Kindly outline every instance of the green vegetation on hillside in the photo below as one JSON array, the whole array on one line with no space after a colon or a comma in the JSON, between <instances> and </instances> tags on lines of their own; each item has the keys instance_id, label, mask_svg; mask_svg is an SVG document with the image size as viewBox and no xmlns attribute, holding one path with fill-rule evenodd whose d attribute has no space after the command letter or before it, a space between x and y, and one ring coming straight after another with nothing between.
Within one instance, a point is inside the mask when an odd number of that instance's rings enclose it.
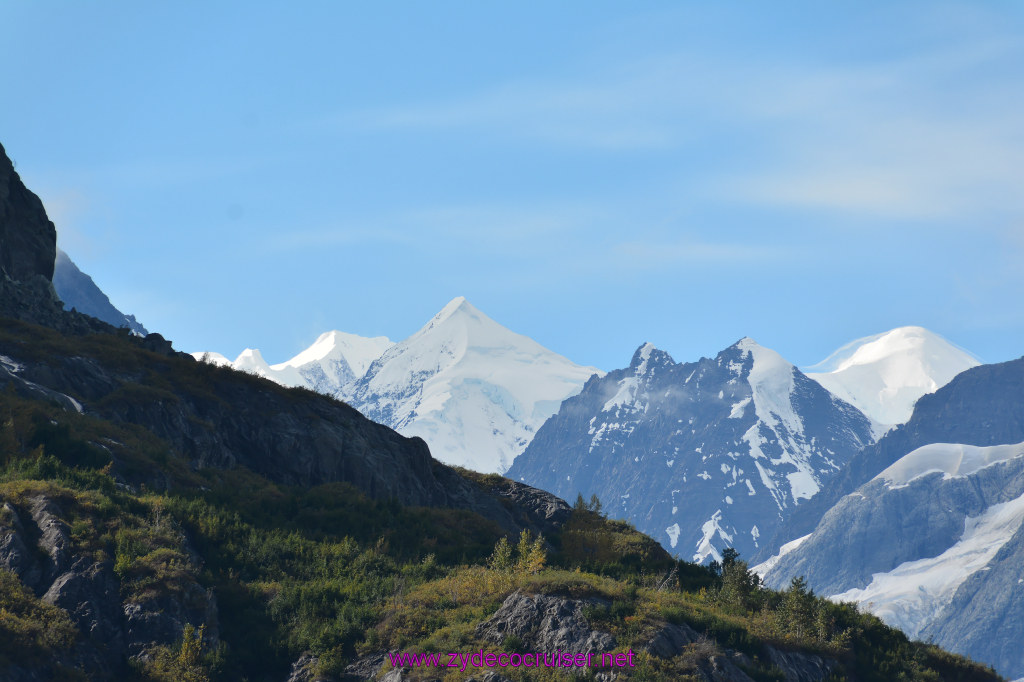
<instances>
[{"instance_id":1,"label":"green vegetation on hillside","mask_svg":"<svg viewBox=\"0 0 1024 682\"><path fill-rule=\"evenodd\" d=\"M139 680L281 680L303 652L312 652L322 673L337 674L359 657L384 651L509 651L523 645L513 637L499 643L484 641L475 631L514 591L595 599L585 613L592 627L615 635L617 651L639 651L632 680L692 680L709 657L732 649L746 655L746 672L758 681L783 679L765 656L765 645L817 654L837 660L852 680L992 680L992 672L928 645L913 642L873 617L813 596L799 580L783 593L765 590L740 558L728 554L721 565L709 568L675 561L654 541L625 522L605 519L596 500L578 501L568 522L556 533L507 537L497 525L465 510L406 507L393 500L372 500L349 484L333 483L307 488L280 485L244 469L194 469L147 430L66 411L58 405L19 397L9 388L0 392L0 541L14 521L4 516L3 502L23 512L40 495L54 502L70 531L73 552L113 566L124 602L202 601L208 593L215 596L220 646L210 645L211 624L189 623L176 643L156 647L132 670ZM81 637L64 611L45 604L10 573L0 570L0 666L68 662ZM138 373L153 382L124 388L108 400L133 401L132 390L174 401L184 383L218 400L204 380L253 382L259 390L287 391L254 378L222 374L228 370L196 365L155 372L141 360L159 357L135 348L128 339L75 339L76 352L138 363ZM660 659L641 651L665 623L685 624L704 636L673 659ZM564 679L565 670L504 670L513 679ZM29 353L50 353L69 340L36 332L38 343ZM167 489L155 490L134 482L160 471ZM462 471L464 477L486 489L502 479ZM429 670L429 675L460 681L474 671Z\"/></svg>"}]
</instances>

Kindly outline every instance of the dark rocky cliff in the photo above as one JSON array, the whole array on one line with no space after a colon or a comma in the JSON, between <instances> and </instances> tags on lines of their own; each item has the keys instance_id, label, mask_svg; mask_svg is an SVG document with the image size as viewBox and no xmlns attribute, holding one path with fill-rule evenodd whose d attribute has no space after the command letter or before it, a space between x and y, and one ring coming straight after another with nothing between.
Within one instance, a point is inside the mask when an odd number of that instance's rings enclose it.
<instances>
[{"instance_id":1,"label":"dark rocky cliff","mask_svg":"<svg viewBox=\"0 0 1024 682\"><path fill-rule=\"evenodd\" d=\"M25 187L1 144L0 147L0 274L13 281L27 282L39 277L48 282L52 279L56 249L56 230L54 224L47 219L41 200Z\"/></svg>"}]
</instances>

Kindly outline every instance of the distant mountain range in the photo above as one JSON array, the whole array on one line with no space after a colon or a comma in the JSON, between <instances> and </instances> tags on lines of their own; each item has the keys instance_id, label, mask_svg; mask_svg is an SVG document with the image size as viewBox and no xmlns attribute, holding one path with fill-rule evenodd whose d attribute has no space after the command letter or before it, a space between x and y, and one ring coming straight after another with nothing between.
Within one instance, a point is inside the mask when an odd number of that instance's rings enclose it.
<instances>
[{"instance_id":1,"label":"distant mountain range","mask_svg":"<svg viewBox=\"0 0 1024 682\"><path fill-rule=\"evenodd\" d=\"M235 369L263 376L285 386L304 387L345 400L350 398L349 387L366 372L372 362L395 343L383 336L370 338L337 331L331 331L323 334L309 347L288 361L272 365L267 363L258 349L246 348L232 361L221 354L213 352L197 352L191 354L197 359L217 365L230 366Z\"/></svg>"},{"instance_id":2,"label":"distant mountain range","mask_svg":"<svg viewBox=\"0 0 1024 682\"><path fill-rule=\"evenodd\" d=\"M367 338L334 331L322 335L311 347L284 363L269 365L256 349L246 349L233 362L217 353L192 353L197 358L255 373L287 386L304 386L349 402L365 415L406 435L423 437L439 460L483 472L504 473L563 400L579 391L590 375L602 373L597 368L580 366L492 320L460 296L451 301L421 329L397 345L385 337Z\"/></svg>"},{"instance_id":3,"label":"distant mountain range","mask_svg":"<svg viewBox=\"0 0 1024 682\"><path fill-rule=\"evenodd\" d=\"M1024 358L1011 362L981 366L962 373L934 394L920 400L910 421L858 455L847 470L820 499L832 502L809 532L786 544L782 552L756 567L770 586L785 586L793 576L805 576L812 590L840 601L854 601L905 632L994 665L1012 676L1024 676L1024 662L1018 642L1024 633L1024 449Z\"/></svg>"}]
</instances>

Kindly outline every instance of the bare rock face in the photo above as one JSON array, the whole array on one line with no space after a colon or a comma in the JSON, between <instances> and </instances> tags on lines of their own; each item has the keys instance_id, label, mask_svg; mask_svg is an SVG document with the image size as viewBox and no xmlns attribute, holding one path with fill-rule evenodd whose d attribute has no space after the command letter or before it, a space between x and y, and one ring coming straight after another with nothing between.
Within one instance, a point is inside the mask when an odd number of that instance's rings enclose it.
<instances>
[{"instance_id":1,"label":"bare rock face","mask_svg":"<svg viewBox=\"0 0 1024 682\"><path fill-rule=\"evenodd\" d=\"M89 668L112 670L119 668L123 664L124 646L120 608L119 584L108 563L91 562L80 556L68 570L56 578L41 599L46 602L65 610L82 635L84 640L78 647L80 657L86 661Z\"/></svg>"},{"instance_id":2,"label":"bare rock face","mask_svg":"<svg viewBox=\"0 0 1024 682\"><path fill-rule=\"evenodd\" d=\"M598 600L579 600L547 595L527 595L518 590L507 598L495 614L477 627L477 635L499 644L510 636L518 637L525 647L533 651L553 653L557 651L574 654L609 651L615 647L615 638L608 633L592 630L583 613L584 606L604 603Z\"/></svg>"},{"instance_id":3,"label":"bare rock face","mask_svg":"<svg viewBox=\"0 0 1024 682\"><path fill-rule=\"evenodd\" d=\"M90 556L75 554L68 527L59 503L42 493L28 498L19 507L0 499L0 570L11 570L44 601L65 611L79 632L79 637L68 659L53 662L88 672L89 679L101 680L122 679L131 658L145 659L150 648L157 645L170 646L180 639L186 624L205 625L204 642L215 649L219 642L217 605L212 593L195 582L183 581L175 592L159 594L136 602L122 600L121 585L110 563L97 561ZM48 669L21 670L15 667L3 671L3 679L26 680L59 679Z\"/></svg>"},{"instance_id":4,"label":"bare rock face","mask_svg":"<svg viewBox=\"0 0 1024 682\"><path fill-rule=\"evenodd\" d=\"M70 538L68 525L60 519L61 512L56 504L44 496L36 496L30 500L31 504L30 508L32 521L42 534L38 542L38 547L46 553L48 559L43 561L43 580L50 585L70 565Z\"/></svg>"},{"instance_id":5,"label":"bare rock face","mask_svg":"<svg viewBox=\"0 0 1024 682\"><path fill-rule=\"evenodd\" d=\"M769 661L782 671L787 682L822 682L838 672L839 667L836 661L815 655L798 652L787 652L768 646L767 651Z\"/></svg>"},{"instance_id":6,"label":"bare rock face","mask_svg":"<svg viewBox=\"0 0 1024 682\"><path fill-rule=\"evenodd\" d=\"M753 679L740 669L728 656L722 655L715 655L708 658L705 664L700 671L704 678L708 682L754 682Z\"/></svg>"},{"instance_id":7,"label":"bare rock face","mask_svg":"<svg viewBox=\"0 0 1024 682\"><path fill-rule=\"evenodd\" d=\"M573 511L564 500L548 492L506 478L491 488L491 492L512 503L509 507L517 513L516 520L519 525L529 529L535 533L551 533L566 523Z\"/></svg>"},{"instance_id":8,"label":"bare rock face","mask_svg":"<svg viewBox=\"0 0 1024 682\"><path fill-rule=\"evenodd\" d=\"M4 502L0 511L0 569L7 570L17 575L25 585L34 588L40 581L42 577L42 568L38 559L29 549L24 540L24 528L17 511L10 503Z\"/></svg>"},{"instance_id":9,"label":"bare rock face","mask_svg":"<svg viewBox=\"0 0 1024 682\"><path fill-rule=\"evenodd\" d=\"M672 658L680 654L687 645L698 641L700 636L691 628L684 624L667 624L660 628L645 646L644 650L651 654L660 658Z\"/></svg>"},{"instance_id":10,"label":"bare rock face","mask_svg":"<svg viewBox=\"0 0 1024 682\"><path fill-rule=\"evenodd\" d=\"M113 327L87 316L76 313L65 313L52 283L56 253L56 228L47 216L41 200L24 185L2 145L0 145L0 315L47 326L70 333L82 333L113 330Z\"/></svg>"},{"instance_id":11,"label":"bare rock face","mask_svg":"<svg viewBox=\"0 0 1024 682\"><path fill-rule=\"evenodd\" d=\"M25 187L1 144L0 147L0 274L14 281L28 281L39 275L49 282L53 275L56 252L56 230L54 224L47 219L42 203L39 198Z\"/></svg>"}]
</instances>

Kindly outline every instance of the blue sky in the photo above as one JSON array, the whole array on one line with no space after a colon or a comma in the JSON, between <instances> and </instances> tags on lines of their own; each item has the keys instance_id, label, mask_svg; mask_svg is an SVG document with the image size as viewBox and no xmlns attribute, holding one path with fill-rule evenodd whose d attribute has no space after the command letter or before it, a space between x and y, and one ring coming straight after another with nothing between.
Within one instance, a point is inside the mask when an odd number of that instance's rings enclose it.
<instances>
[{"instance_id":1,"label":"blue sky","mask_svg":"<svg viewBox=\"0 0 1024 682\"><path fill-rule=\"evenodd\" d=\"M247 346L258 346L271 363L288 359L328 329L400 339L416 330L450 299L461 294L498 321L579 362L609 369L624 366L639 343L650 341L682 361L713 354L746 334L802 366L816 362L848 340L908 324L926 326L991 362L1024 355L1024 5L1013 3L806 3L506 2L256 3L0 2L1 141L58 226L60 244L120 307L185 350L216 350L232 357Z\"/></svg>"}]
</instances>

